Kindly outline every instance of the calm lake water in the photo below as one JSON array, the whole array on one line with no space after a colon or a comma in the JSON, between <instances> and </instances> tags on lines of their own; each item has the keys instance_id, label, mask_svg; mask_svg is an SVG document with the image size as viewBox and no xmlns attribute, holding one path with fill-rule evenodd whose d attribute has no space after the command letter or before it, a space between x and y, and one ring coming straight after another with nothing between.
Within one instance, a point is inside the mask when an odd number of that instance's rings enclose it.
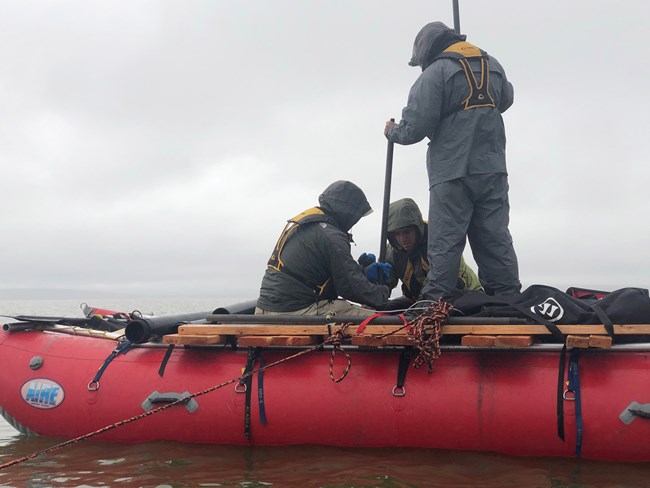
<instances>
[{"instance_id":1,"label":"calm lake water","mask_svg":"<svg viewBox=\"0 0 650 488\"><path fill-rule=\"evenodd\" d=\"M570 459L510 457L498 454L420 449L356 449L309 446L274 448L264 447L208 446L164 442L137 444L102 443L90 440L45 455L0 471L0 486L39 488L52 487L268 487L326 487L331 488L376 487L387 488L410 487L545 487L559 488L608 487L650 487L650 463L626 464L582 461ZM146 313L165 314L204 311L232 303L215 303L209 300L103 300L90 305L130 312L136 309ZM22 436L0 418L0 464L58 444L62 439ZM0 314L62 315L81 317L80 301L64 300L0 301Z\"/></svg>"}]
</instances>

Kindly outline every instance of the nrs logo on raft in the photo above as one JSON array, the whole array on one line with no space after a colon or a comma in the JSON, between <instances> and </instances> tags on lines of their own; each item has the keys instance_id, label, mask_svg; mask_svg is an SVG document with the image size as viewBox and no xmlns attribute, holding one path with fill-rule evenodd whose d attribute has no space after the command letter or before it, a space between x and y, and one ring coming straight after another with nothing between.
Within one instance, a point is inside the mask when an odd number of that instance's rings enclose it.
<instances>
[{"instance_id":1,"label":"nrs logo on raft","mask_svg":"<svg viewBox=\"0 0 650 488\"><path fill-rule=\"evenodd\" d=\"M52 380L41 378L28 381L21 387L21 395L24 401L30 405L37 408L44 409L54 408L62 403L65 396L63 389L58 383Z\"/></svg>"}]
</instances>

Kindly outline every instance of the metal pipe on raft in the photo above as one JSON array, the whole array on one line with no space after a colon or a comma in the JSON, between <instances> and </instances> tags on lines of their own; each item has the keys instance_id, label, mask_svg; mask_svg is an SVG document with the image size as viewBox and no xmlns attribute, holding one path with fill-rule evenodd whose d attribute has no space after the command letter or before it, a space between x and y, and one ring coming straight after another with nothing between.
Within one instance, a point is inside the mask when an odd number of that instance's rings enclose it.
<instances>
[{"instance_id":1,"label":"metal pipe on raft","mask_svg":"<svg viewBox=\"0 0 650 488\"><path fill-rule=\"evenodd\" d=\"M176 333L179 325L193 321L205 319L211 312L200 312L194 313L167 316L135 318L129 321L125 328L125 335L126 339L133 343L138 344L144 343L150 341L152 337Z\"/></svg>"},{"instance_id":2,"label":"metal pipe on raft","mask_svg":"<svg viewBox=\"0 0 650 488\"><path fill-rule=\"evenodd\" d=\"M207 322L214 324L218 323L227 324L258 324L307 325L325 325L332 322L339 324L346 323L359 324L367 318L355 316L335 316L333 320L328 320L325 315L313 316L283 315L251 315L237 314L223 315L211 314L206 317ZM509 317L449 317L445 323L451 325L526 325L532 323L526 319ZM375 317L371 322L374 325L403 325L403 320L397 315Z\"/></svg>"},{"instance_id":3,"label":"metal pipe on raft","mask_svg":"<svg viewBox=\"0 0 650 488\"><path fill-rule=\"evenodd\" d=\"M43 324L38 324L30 322L21 322L19 323L12 323L2 324L3 331L10 332L25 331L23 330L36 329Z\"/></svg>"},{"instance_id":4,"label":"metal pipe on raft","mask_svg":"<svg viewBox=\"0 0 650 488\"><path fill-rule=\"evenodd\" d=\"M138 344L149 342L153 337L176 333L178 330L178 326L189 322L205 320L207 316L223 316L232 313L252 314L254 312L256 300L251 300L224 307L220 307L212 312L202 312L163 316L143 317L133 319L128 322L125 328L125 335L126 339L133 343ZM250 317L254 315L246 315Z\"/></svg>"}]
</instances>

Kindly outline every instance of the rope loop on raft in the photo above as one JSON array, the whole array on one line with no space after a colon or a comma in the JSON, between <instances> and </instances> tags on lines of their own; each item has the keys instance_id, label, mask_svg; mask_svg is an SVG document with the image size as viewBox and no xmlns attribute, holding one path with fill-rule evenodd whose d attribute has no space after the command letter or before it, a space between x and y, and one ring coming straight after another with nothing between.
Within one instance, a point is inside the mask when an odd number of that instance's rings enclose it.
<instances>
[{"instance_id":1,"label":"rope loop on raft","mask_svg":"<svg viewBox=\"0 0 650 488\"><path fill-rule=\"evenodd\" d=\"M408 324L412 325L407 332L413 338L414 346L419 353L414 360L413 367L418 368L423 365L427 365L427 371L431 374L435 360L439 358L441 353L440 342L442 325L446 322L447 318L453 307L450 303L440 299L431 304L425 311Z\"/></svg>"},{"instance_id":2,"label":"rope loop on raft","mask_svg":"<svg viewBox=\"0 0 650 488\"><path fill-rule=\"evenodd\" d=\"M405 329L407 330L407 334L411 339L418 354L414 360L413 367L418 369L421 365L426 364L428 372L432 372L434 361L440 357L441 352L439 343L442 335L441 329L453 308L451 304L441 299L433 302L421 313L409 321L405 321L405 325L391 332L378 336L380 338L387 337Z\"/></svg>"},{"instance_id":3,"label":"rope loop on raft","mask_svg":"<svg viewBox=\"0 0 650 488\"><path fill-rule=\"evenodd\" d=\"M345 331L351 324L347 323L341 326L328 340L328 341L333 347L330 361L329 374L333 382L338 383L342 381L348 374L351 368L351 358L348 352L342 349L341 348L341 343L346 336ZM347 360L347 365L341 376L337 378L334 377L334 371L333 373L335 357L337 352L342 352L345 356Z\"/></svg>"}]
</instances>

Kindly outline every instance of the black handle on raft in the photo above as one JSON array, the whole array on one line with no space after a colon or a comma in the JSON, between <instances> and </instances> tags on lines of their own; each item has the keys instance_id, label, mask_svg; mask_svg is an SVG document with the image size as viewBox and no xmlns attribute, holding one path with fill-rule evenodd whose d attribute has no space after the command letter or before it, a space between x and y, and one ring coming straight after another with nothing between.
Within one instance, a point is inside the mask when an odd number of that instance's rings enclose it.
<instances>
[{"instance_id":1,"label":"black handle on raft","mask_svg":"<svg viewBox=\"0 0 650 488\"><path fill-rule=\"evenodd\" d=\"M153 391L143 402L141 405L144 411L148 412L152 410L156 405L163 404L176 403L180 406L185 406L185 407L189 413L193 413L198 407L198 403L195 398L191 397L189 391L186 391L182 393L174 392L169 392L161 393L157 391Z\"/></svg>"}]
</instances>

